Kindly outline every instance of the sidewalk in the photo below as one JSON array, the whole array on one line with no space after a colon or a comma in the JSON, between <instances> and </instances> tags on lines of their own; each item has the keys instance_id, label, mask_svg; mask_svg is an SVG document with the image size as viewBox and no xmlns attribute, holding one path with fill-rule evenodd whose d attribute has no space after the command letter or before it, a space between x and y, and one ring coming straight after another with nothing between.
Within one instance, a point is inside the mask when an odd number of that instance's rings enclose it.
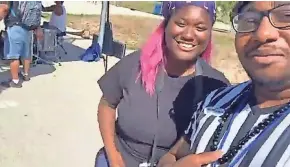
<instances>
[{"instance_id":1,"label":"sidewalk","mask_svg":"<svg viewBox=\"0 0 290 167\"><path fill-rule=\"evenodd\" d=\"M96 82L104 73L103 61L87 63L80 61L77 57L87 49L90 45L92 40L85 40L78 37L70 36L74 42L68 43L63 46L68 50L68 55L63 55L62 66L37 65L31 69L32 76L31 81L24 83L22 89L7 89L0 92L0 167L93 167L96 152L103 144L98 130L97 115L98 102L101 96L101 92ZM8 71L0 73L0 82L7 79L9 75ZM109 63L109 68L119 60L110 56Z\"/></svg>"}]
</instances>

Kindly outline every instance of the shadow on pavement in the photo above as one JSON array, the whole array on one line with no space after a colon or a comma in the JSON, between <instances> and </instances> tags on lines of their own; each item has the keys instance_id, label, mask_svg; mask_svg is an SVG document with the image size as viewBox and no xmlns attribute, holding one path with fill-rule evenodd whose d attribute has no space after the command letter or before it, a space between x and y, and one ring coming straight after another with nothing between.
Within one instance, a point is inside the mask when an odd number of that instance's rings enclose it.
<instances>
[{"instance_id":1,"label":"shadow on pavement","mask_svg":"<svg viewBox=\"0 0 290 167\"><path fill-rule=\"evenodd\" d=\"M61 63L66 62L81 61L79 58L80 55L84 53L85 49L84 49L73 44L74 41L77 40L83 40L78 38L77 39L72 37L68 37L64 42L63 44L64 48L67 52L65 55L63 50L59 48L59 49L61 56ZM52 73L56 70L57 70L58 65L57 63L54 65L39 64L31 66L30 76L31 78L35 77ZM10 79L10 74L9 65L8 61L6 61L0 60L0 82L2 82ZM5 90L5 88L0 86L0 93Z\"/></svg>"}]
</instances>

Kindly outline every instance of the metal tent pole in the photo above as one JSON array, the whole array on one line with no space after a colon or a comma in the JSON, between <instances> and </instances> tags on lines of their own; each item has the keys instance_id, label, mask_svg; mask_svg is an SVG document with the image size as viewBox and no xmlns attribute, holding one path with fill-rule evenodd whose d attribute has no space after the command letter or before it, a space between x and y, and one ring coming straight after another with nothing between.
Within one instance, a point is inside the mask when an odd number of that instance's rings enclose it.
<instances>
[{"instance_id":1,"label":"metal tent pole","mask_svg":"<svg viewBox=\"0 0 290 167\"><path fill-rule=\"evenodd\" d=\"M107 3L106 18L105 27L105 31L109 31L107 30L106 29L106 24L110 24L110 17L109 19L110 13L109 14L110 9L109 3L111 3L109 1L105 2ZM105 59L107 60L103 63L106 63L104 64L105 70L106 73L108 69L108 56L107 54Z\"/></svg>"},{"instance_id":2,"label":"metal tent pole","mask_svg":"<svg viewBox=\"0 0 290 167\"><path fill-rule=\"evenodd\" d=\"M104 55L103 53L104 37L106 29L105 26L108 21L109 23L109 1L102 1L102 8L101 15L100 26L98 39L98 43L100 47L101 58L103 59L104 63L105 72L107 72L108 68L108 55Z\"/></svg>"},{"instance_id":3,"label":"metal tent pole","mask_svg":"<svg viewBox=\"0 0 290 167\"><path fill-rule=\"evenodd\" d=\"M101 13L100 26L99 30L98 43L100 47L100 51L102 54L103 43L104 39L105 27L105 23L107 19L106 20L107 16L107 12L108 4L107 2L109 1L102 1L102 8Z\"/></svg>"}]
</instances>

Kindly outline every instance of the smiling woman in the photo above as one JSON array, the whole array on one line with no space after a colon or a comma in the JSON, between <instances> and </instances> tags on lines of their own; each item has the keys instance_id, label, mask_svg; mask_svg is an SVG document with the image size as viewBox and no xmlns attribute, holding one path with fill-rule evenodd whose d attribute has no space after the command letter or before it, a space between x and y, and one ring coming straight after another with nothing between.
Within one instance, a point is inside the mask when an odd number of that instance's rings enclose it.
<instances>
[{"instance_id":1,"label":"smiling woman","mask_svg":"<svg viewBox=\"0 0 290 167\"><path fill-rule=\"evenodd\" d=\"M104 142L104 148L99 153L96 159L96 166L100 167L113 166L125 167L123 166L136 167L141 166L150 167L149 162L156 163L168 150L183 133L189 122L192 114L192 110L203 97L214 89L225 86L229 83L222 73L214 69L205 62L201 57L207 60L210 56L211 47L210 43L211 37L212 26L215 20L215 2L186 2L182 1L176 2L168 2L163 2L163 9L162 13L166 18L153 33L143 47L139 50L125 57L107 72L98 82L103 94L102 98L99 105L98 117L101 134ZM118 111L118 119L114 120Z\"/></svg>"},{"instance_id":2,"label":"smiling woman","mask_svg":"<svg viewBox=\"0 0 290 167\"><path fill-rule=\"evenodd\" d=\"M147 92L151 93L154 88L155 77L159 68L166 68L167 73L177 76L192 74L195 70L194 66L198 58L201 57L209 62L211 53L211 35L213 23L215 22L215 3L208 3L200 1L198 2L172 2L164 2L162 8L165 19L149 39L142 49L141 60L141 68L142 80ZM161 64L165 65L157 68L155 68ZM151 56L156 58L149 59Z\"/></svg>"},{"instance_id":3,"label":"smiling woman","mask_svg":"<svg viewBox=\"0 0 290 167\"><path fill-rule=\"evenodd\" d=\"M175 11L171 18L165 21L167 25L165 31L165 44L168 51L167 54L167 71L169 70L173 72L170 65L174 64L176 60L177 61L186 61L195 62L199 56L201 56L208 46L210 47L209 43L211 38L211 30L214 20L210 16L206 10L199 7L193 6L185 6L179 10Z\"/></svg>"}]
</instances>

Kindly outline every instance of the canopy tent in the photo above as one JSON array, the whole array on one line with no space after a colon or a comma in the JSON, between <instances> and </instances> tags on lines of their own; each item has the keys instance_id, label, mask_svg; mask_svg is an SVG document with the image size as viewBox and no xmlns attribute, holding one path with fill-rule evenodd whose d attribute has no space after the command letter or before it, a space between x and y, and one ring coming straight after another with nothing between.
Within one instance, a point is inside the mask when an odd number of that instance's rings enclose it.
<instances>
[{"instance_id":1,"label":"canopy tent","mask_svg":"<svg viewBox=\"0 0 290 167\"><path fill-rule=\"evenodd\" d=\"M125 56L126 45L117 41L116 42L113 38L112 26L110 20L110 16L109 18L110 12L109 14L110 5L109 1L102 1L102 6L100 23L99 30L99 35L94 38L93 40L97 40L98 43L100 47L101 58L103 59L104 63L105 72L107 72L108 68L108 56L114 56L121 59L124 55Z\"/></svg>"}]
</instances>

